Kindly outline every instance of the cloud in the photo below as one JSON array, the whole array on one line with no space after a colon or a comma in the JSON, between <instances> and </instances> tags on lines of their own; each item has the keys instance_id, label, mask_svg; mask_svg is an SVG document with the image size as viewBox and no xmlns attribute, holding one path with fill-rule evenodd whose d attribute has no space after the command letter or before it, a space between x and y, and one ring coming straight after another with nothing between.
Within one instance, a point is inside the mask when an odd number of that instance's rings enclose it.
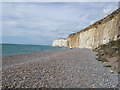
<instances>
[{"instance_id":1,"label":"cloud","mask_svg":"<svg viewBox=\"0 0 120 90\"><path fill-rule=\"evenodd\" d=\"M5 21L7 22L3 22L3 24L13 25L17 25L17 22L13 21Z\"/></svg>"},{"instance_id":2,"label":"cloud","mask_svg":"<svg viewBox=\"0 0 120 90\"><path fill-rule=\"evenodd\" d=\"M62 2L56 2L58 3L52 2L48 2L44 3L42 2L36 3L30 2L24 3L26 2L10 2L8 3L3 3L3 38L4 36L3 42L16 43L25 43L25 42L29 44L33 43L34 44L52 44L52 40L59 38L64 38L68 36L69 34L77 32L88 26L94 22L102 18L109 13L107 9L109 6L111 9L111 11L116 9L116 7L113 7L117 4L113 3L96 3L88 2L86 3L82 2L78 3L68 2L69 3ZM12 39L8 39L8 37L10 38ZM15 41L14 39L13 37L15 37ZM23 39L26 38L25 40Z\"/></svg>"},{"instance_id":3,"label":"cloud","mask_svg":"<svg viewBox=\"0 0 120 90\"><path fill-rule=\"evenodd\" d=\"M111 4L107 4L103 10L103 12L105 15L105 16L109 14L118 8L118 4L116 3L109 3Z\"/></svg>"}]
</instances>

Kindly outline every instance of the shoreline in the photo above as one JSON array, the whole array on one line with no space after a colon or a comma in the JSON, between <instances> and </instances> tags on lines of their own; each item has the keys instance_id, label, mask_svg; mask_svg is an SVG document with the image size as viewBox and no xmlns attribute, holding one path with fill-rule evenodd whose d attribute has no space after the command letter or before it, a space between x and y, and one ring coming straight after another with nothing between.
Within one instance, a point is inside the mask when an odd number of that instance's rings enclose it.
<instances>
[{"instance_id":1,"label":"shoreline","mask_svg":"<svg viewBox=\"0 0 120 90\"><path fill-rule=\"evenodd\" d=\"M60 50L67 50L65 49L58 49L54 50L47 50L41 51L29 52L21 53L15 54L5 55L0 56L2 57L13 56L17 55L21 55L32 54L37 53L48 52ZM68 47L67 49L69 49Z\"/></svg>"},{"instance_id":2,"label":"shoreline","mask_svg":"<svg viewBox=\"0 0 120 90\"><path fill-rule=\"evenodd\" d=\"M2 57L3 67L8 66L10 65L8 64L14 64L15 62L18 64L19 63L24 62L22 63L29 62L33 61L34 58L34 60L39 59L43 59L51 56L55 56L56 54L60 54L61 52L65 52L66 50L67 49L62 49L60 50L51 50L39 52L25 53L21 54L17 54L5 56L0 56ZM18 61L17 63L16 61L17 61Z\"/></svg>"},{"instance_id":3,"label":"shoreline","mask_svg":"<svg viewBox=\"0 0 120 90\"><path fill-rule=\"evenodd\" d=\"M47 45L31 45L17 44L3 44L2 47L2 51L1 49L2 53L1 51L2 55L0 56L8 56L22 54L36 53L49 51L56 50L60 50L65 49L67 48L59 47L55 47Z\"/></svg>"},{"instance_id":4,"label":"shoreline","mask_svg":"<svg viewBox=\"0 0 120 90\"><path fill-rule=\"evenodd\" d=\"M45 52L35 53L20 55L14 55L6 57L7 56L3 57L3 69L2 85L3 87L1 88L39 88L43 87L52 88L95 88L112 88L117 86L118 82L118 77L116 73L111 74L111 73L107 72L111 69L103 67L101 63L94 59L96 58L96 53L89 49L80 49L78 48L76 49L61 50Z\"/></svg>"}]
</instances>

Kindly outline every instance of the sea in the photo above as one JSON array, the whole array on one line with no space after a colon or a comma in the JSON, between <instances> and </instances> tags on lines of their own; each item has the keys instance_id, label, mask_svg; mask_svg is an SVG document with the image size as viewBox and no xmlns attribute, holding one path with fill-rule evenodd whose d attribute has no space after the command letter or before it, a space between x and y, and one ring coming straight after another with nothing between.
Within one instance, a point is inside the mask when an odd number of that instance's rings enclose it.
<instances>
[{"instance_id":1,"label":"sea","mask_svg":"<svg viewBox=\"0 0 120 90\"><path fill-rule=\"evenodd\" d=\"M0 56L6 56L20 54L32 53L37 52L41 52L45 51L56 50L65 49L65 47L58 47L46 45L32 45L18 44L0 44Z\"/></svg>"}]
</instances>

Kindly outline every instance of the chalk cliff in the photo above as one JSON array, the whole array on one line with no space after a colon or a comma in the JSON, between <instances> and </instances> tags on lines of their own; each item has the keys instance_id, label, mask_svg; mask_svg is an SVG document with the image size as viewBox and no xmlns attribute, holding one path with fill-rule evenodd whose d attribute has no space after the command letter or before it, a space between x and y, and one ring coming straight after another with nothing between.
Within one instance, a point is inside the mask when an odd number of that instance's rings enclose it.
<instances>
[{"instance_id":1,"label":"chalk cliff","mask_svg":"<svg viewBox=\"0 0 120 90\"><path fill-rule=\"evenodd\" d=\"M56 46L63 47L67 47L67 39L57 39L53 41L53 45L51 46Z\"/></svg>"},{"instance_id":2,"label":"chalk cliff","mask_svg":"<svg viewBox=\"0 0 120 90\"><path fill-rule=\"evenodd\" d=\"M81 48L89 48L94 49L102 44L105 44L111 41L115 41L119 39L120 39L120 8L118 9L106 17L96 22L92 25L91 25L88 27L76 33L72 34L71 34L65 39L58 39L53 41L53 46L71 47L74 48L76 47Z\"/></svg>"}]
</instances>

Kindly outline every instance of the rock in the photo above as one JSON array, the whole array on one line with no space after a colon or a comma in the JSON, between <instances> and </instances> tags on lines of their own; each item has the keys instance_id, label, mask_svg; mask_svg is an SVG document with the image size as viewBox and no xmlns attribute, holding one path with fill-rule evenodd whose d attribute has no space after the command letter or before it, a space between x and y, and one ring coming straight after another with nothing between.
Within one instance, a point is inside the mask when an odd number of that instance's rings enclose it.
<instances>
[{"instance_id":1,"label":"rock","mask_svg":"<svg viewBox=\"0 0 120 90\"><path fill-rule=\"evenodd\" d=\"M53 46L69 47L74 48L86 48L95 49L95 48L100 46L100 45L109 43L109 42L118 40L119 38L116 37L119 36L118 30L119 22L118 24L119 19L120 9L119 9L115 11L114 12L103 19L96 22L92 25L91 25L88 27L76 33L70 34L67 38L63 39L58 39L53 41Z\"/></svg>"},{"instance_id":2,"label":"rock","mask_svg":"<svg viewBox=\"0 0 120 90\"><path fill-rule=\"evenodd\" d=\"M67 39L56 39L55 41L54 39L52 46L57 46L66 47L67 45Z\"/></svg>"},{"instance_id":3,"label":"rock","mask_svg":"<svg viewBox=\"0 0 120 90\"><path fill-rule=\"evenodd\" d=\"M107 71L110 73L114 73L115 72L111 70Z\"/></svg>"}]
</instances>

